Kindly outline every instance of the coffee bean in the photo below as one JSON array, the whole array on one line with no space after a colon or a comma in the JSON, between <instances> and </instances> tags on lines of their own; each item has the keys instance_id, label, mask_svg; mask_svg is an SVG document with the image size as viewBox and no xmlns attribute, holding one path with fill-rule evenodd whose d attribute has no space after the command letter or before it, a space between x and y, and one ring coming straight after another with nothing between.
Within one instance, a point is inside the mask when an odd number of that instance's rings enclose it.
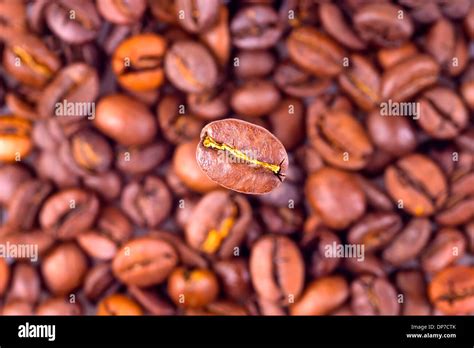
<instances>
[{"instance_id":1,"label":"coffee bean","mask_svg":"<svg viewBox=\"0 0 474 348\"><path fill-rule=\"evenodd\" d=\"M370 275L364 275L354 281L351 285L351 295L352 293L351 307L356 315L398 315L400 310L400 305L397 299L397 294L395 289L391 283L387 279L379 277L375 277Z\"/></svg>"},{"instance_id":2,"label":"coffee bean","mask_svg":"<svg viewBox=\"0 0 474 348\"><path fill-rule=\"evenodd\" d=\"M462 233L455 229L444 228L440 230L437 234L434 240L430 243L421 256L421 263L424 270L428 273L435 273L449 266L464 255L466 247L466 241Z\"/></svg>"},{"instance_id":3,"label":"coffee bean","mask_svg":"<svg viewBox=\"0 0 474 348\"><path fill-rule=\"evenodd\" d=\"M299 297L303 289L304 275L304 264L302 256L295 243L286 237L281 236L267 235L258 240L252 247L249 264L252 283L258 295L263 298L276 303L277 302L284 306L287 306Z\"/></svg>"},{"instance_id":4,"label":"coffee bean","mask_svg":"<svg viewBox=\"0 0 474 348\"><path fill-rule=\"evenodd\" d=\"M170 276L168 282L168 292L171 298L176 305L185 308L198 308L203 307L210 303L215 299L216 299L219 291L219 286L217 278L214 273L206 269L196 269L188 270L184 268L176 268Z\"/></svg>"},{"instance_id":5,"label":"coffee bean","mask_svg":"<svg viewBox=\"0 0 474 348\"><path fill-rule=\"evenodd\" d=\"M0 117L0 161L7 162L19 161L28 155L32 149L31 132L31 124L29 121L11 116L6 116L4 117Z\"/></svg>"},{"instance_id":6,"label":"coffee bean","mask_svg":"<svg viewBox=\"0 0 474 348\"><path fill-rule=\"evenodd\" d=\"M407 40L412 36L414 29L412 21L409 15L403 13L403 9L395 5L388 3L370 3L358 9L354 16L354 26L364 40L384 47L389 46L397 46Z\"/></svg>"},{"instance_id":7,"label":"coffee bean","mask_svg":"<svg viewBox=\"0 0 474 348\"><path fill-rule=\"evenodd\" d=\"M342 65L345 54L343 49L331 39L324 34L311 27L302 27L293 30L287 40L287 47L290 58L298 65L310 72L318 76L334 76L340 73L342 69Z\"/></svg>"},{"instance_id":8,"label":"coffee bean","mask_svg":"<svg viewBox=\"0 0 474 348\"><path fill-rule=\"evenodd\" d=\"M467 266L452 266L454 267L449 267L436 274L429 285L428 292L431 303L434 304L437 309L448 315L458 315L469 314L474 311L474 303L473 298L474 290L474 268Z\"/></svg>"},{"instance_id":9,"label":"coffee bean","mask_svg":"<svg viewBox=\"0 0 474 348\"><path fill-rule=\"evenodd\" d=\"M236 14L231 23L230 28L232 36L232 41L235 46L241 49L266 49L274 46L282 34L283 28L280 22L277 14L272 8L261 5L254 5L242 9Z\"/></svg>"},{"instance_id":10,"label":"coffee bean","mask_svg":"<svg viewBox=\"0 0 474 348\"><path fill-rule=\"evenodd\" d=\"M264 80L252 80L237 88L232 94L230 103L233 109L236 113L244 116L257 117L261 117L271 112L277 105L280 100L280 96L279 92L272 82Z\"/></svg>"},{"instance_id":11,"label":"coffee bean","mask_svg":"<svg viewBox=\"0 0 474 348\"><path fill-rule=\"evenodd\" d=\"M424 89L434 84L437 80L440 68L434 60L428 55L416 55L404 60L385 71L382 77L381 88L381 96L383 100L390 100L401 102L411 98Z\"/></svg>"},{"instance_id":12,"label":"coffee bean","mask_svg":"<svg viewBox=\"0 0 474 348\"><path fill-rule=\"evenodd\" d=\"M171 194L167 186L160 178L153 176L146 176L143 180L130 182L122 191L121 202L121 206L125 213L131 218L133 222L141 226L156 227L165 220L171 210Z\"/></svg>"},{"instance_id":13,"label":"coffee bean","mask_svg":"<svg viewBox=\"0 0 474 348\"><path fill-rule=\"evenodd\" d=\"M409 213L418 217L431 215L445 203L447 195L447 188L446 179L437 165L427 157L419 154L412 154L401 159L395 164L387 168L385 172L385 183L389 193L400 208L404 209Z\"/></svg>"},{"instance_id":14,"label":"coffee bean","mask_svg":"<svg viewBox=\"0 0 474 348\"><path fill-rule=\"evenodd\" d=\"M20 185L31 178L31 175L26 168L20 165L16 164L8 164L0 167L0 187L2 187L2 190L0 190L0 204L7 205L11 200L15 192Z\"/></svg>"},{"instance_id":15,"label":"coffee bean","mask_svg":"<svg viewBox=\"0 0 474 348\"><path fill-rule=\"evenodd\" d=\"M225 187L239 192L259 194L268 192L280 185L284 179L288 164L288 157L282 144L270 133L261 127L242 121L234 119L227 119L220 121L214 121L202 129L196 156L201 169L213 180Z\"/></svg>"},{"instance_id":16,"label":"coffee bean","mask_svg":"<svg viewBox=\"0 0 474 348\"><path fill-rule=\"evenodd\" d=\"M99 202L96 196L89 192L78 189L67 189L54 194L45 201L39 215L41 227L47 232L59 239L71 239L91 228L95 221L99 210Z\"/></svg>"},{"instance_id":17,"label":"coffee bean","mask_svg":"<svg viewBox=\"0 0 474 348\"><path fill-rule=\"evenodd\" d=\"M4 258L0 258L0 296L3 296L7 288L9 282L10 276L10 268L8 264L5 260Z\"/></svg>"},{"instance_id":18,"label":"coffee bean","mask_svg":"<svg viewBox=\"0 0 474 348\"><path fill-rule=\"evenodd\" d=\"M128 297L124 295L120 294L115 294L108 296L100 301L97 307L97 315L104 316L114 316L123 315L127 316L138 315L142 315L143 311L139 305Z\"/></svg>"},{"instance_id":19,"label":"coffee bean","mask_svg":"<svg viewBox=\"0 0 474 348\"><path fill-rule=\"evenodd\" d=\"M70 302L64 298L58 297L60 298L54 298L48 299L39 304L35 312L36 315L57 316L65 316L69 315L74 316L82 315L83 311L79 303L74 303Z\"/></svg>"},{"instance_id":20,"label":"coffee bean","mask_svg":"<svg viewBox=\"0 0 474 348\"><path fill-rule=\"evenodd\" d=\"M177 255L175 249L168 243L162 240L148 237L142 237L130 241L122 246L122 247L115 256L112 263L112 269L115 276L122 282L128 285L148 286L161 283L165 280L176 265L178 261Z\"/></svg>"},{"instance_id":21,"label":"coffee bean","mask_svg":"<svg viewBox=\"0 0 474 348\"><path fill-rule=\"evenodd\" d=\"M460 97L450 90L445 88L437 87L425 92L419 101L420 105L420 114L419 125L432 137L442 139L452 138L458 135L468 124L468 113Z\"/></svg>"},{"instance_id":22,"label":"coffee bean","mask_svg":"<svg viewBox=\"0 0 474 348\"><path fill-rule=\"evenodd\" d=\"M147 5L146 0L129 0L125 2L117 2L113 0L106 0L97 2L97 9L99 12L106 20L116 24L123 24L127 25L135 23L139 21L143 15L146 9Z\"/></svg>"},{"instance_id":23,"label":"coffee bean","mask_svg":"<svg viewBox=\"0 0 474 348\"><path fill-rule=\"evenodd\" d=\"M101 99L97 106L96 116L94 120L94 125L102 132L123 145L138 145L145 144L151 141L156 136L157 127L152 115L148 110L145 105L127 96L119 94L114 94Z\"/></svg>"},{"instance_id":24,"label":"coffee bean","mask_svg":"<svg viewBox=\"0 0 474 348\"><path fill-rule=\"evenodd\" d=\"M364 214L366 207L366 200L363 192L355 177L346 172L328 167L324 167L310 176L306 183L305 192L312 207L321 217L324 223L328 226L335 229L344 229L357 220ZM339 214L333 214L336 210Z\"/></svg>"},{"instance_id":25,"label":"coffee bean","mask_svg":"<svg viewBox=\"0 0 474 348\"><path fill-rule=\"evenodd\" d=\"M399 265L417 257L428 242L428 240L431 234L431 223L428 219L422 218L413 218L398 234L386 248L383 253L383 258L392 264Z\"/></svg>"},{"instance_id":26,"label":"coffee bean","mask_svg":"<svg viewBox=\"0 0 474 348\"><path fill-rule=\"evenodd\" d=\"M24 301L33 304L37 302L40 296L41 287L40 283L40 279L38 274L35 268L31 265L24 263L18 263L13 269L11 274L10 287L7 296L7 301Z\"/></svg>"},{"instance_id":27,"label":"coffee bean","mask_svg":"<svg viewBox=\"0 0 474 348\"><path fill-rule=\"evenodd\" d=\"M60 244L53 249L43 260L41 266L42 275L48 289L55 295L66 295L81 285L87 269L87 259L82 251L74 244L69 242Z\"/></svg>"},{"instance_id":28,"label":"coffee bean","mask_svg":"<svg viewBox=\"0 0 474 348\"><path fill-rule=\"evenodd\" d=\"M212 25L217 19L219 11L219 0L200 0L196 1L190 0L176 0L176 10L178 14L179 22L184 29L194 33L203 31Z\"/></svg>"},{"instance_id":29,"label":"coffee bean","mask_svg":"<svg viewBox=\"0 0 474 348\"><path fill-rule=\"evenodd\" d=\"M193 93L203 92L215 86L217 81L217 67L213 58L204 46L198 43L190 41L179 41L169 48L165 57L165 71L168 78L173 84L176 87L184 92Z\"/></svg>"},{"instance_id":30,"label":"coffee bean","mask_svg":"<svg viewBox=\"0 0 474 348\"><path fill-rule=\"evenodd\" d=\"M345 302L349 295L349 288L345 279L340 276L330 276L320 278L310 283L301 297L295 304L290 307L290 311L291 315L326 315L336 309Z\"/></svg>"},{"instance_id":31,"label":"coffee bean","mask_svg":"<svg viewBox=\"0 0 474 348\"><path fill-rule=\"evenodd\" d=\"M417 271L402 271L396 274L396 279L397 287L403 292L404 300L402 307L402 311L403 315L431 315L431 309L427 298L425 292L426 285L422 273Z\"/></svg>"},{"instance_id":32,"label":"coffee bean","mask_svg":"<svg viewBox=\"0 0 474 348\"><path fill-rule=\"evenodd\" d=\"M161 86L164 80L163 60L166 48L166 40L157 34L140 34L127 39L118 46L113 54L112 67L120 85L127 89L134 91L140 92L153 90Z\"/></svg>"},{"instance_id":33,"label":"coffee bean","mask_svg":"<svg viewBox=\"0 0 474 348\"><path fill-rule=\"evenodd\" d=\"M216 254L221 258L228 258L233 255L235 248L239 247L245 237L246 230L251 220L251 208L248 202L244 197L237 195L234 196L224 191L214 191L209 193L201 199L193 210L185 229L185 235L187 243L195 249L210 255Z\"/></svg>"}]
</instances>

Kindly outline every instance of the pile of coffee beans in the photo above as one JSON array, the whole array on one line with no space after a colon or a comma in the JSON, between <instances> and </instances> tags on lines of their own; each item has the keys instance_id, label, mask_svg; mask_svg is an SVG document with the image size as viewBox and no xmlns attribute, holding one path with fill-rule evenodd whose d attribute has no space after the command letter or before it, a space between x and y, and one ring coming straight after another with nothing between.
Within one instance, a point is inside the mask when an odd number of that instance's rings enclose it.
<instances>
[{"instance_id":1,"label":"pile of coffee beans","mask_svg":"<svg viewBox=\"0 0 474 348\"><path fill-rule=\"evenodd\" d=\"M393 315L474 314L474 2L470 0L342 0L338 1L312 0L0 0L0 314L51 315Z\"/></svg>"}]
</instances>

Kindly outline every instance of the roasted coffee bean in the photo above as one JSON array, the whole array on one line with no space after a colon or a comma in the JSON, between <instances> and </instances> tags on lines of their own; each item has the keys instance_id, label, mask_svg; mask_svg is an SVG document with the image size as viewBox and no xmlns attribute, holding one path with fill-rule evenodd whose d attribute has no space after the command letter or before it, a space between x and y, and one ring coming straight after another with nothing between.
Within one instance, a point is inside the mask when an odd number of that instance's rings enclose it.
<instances>
[{"instance_id":1,"label":"roasted coffee bean","mask_svg":"<svg viewBox=\"0 0 474 348\"><path fill-rule=\"evenodd\" d=\"M402 156L411 152L416 148L417 142L415 130L408 119L404 117L386 117L381 114L380 110L376 110L369 114L366 121L369 134L374 144L382 150L394 156Z\"/></svg>"},{"instance_id":2,"label":"roasted coffee bean","mask_svg":"<svg viewBox=\"0 0 474 348\"><path fill-rule=\"evenodd\" d=\"M114 94L101 99L97 106L96 116L94 120L94 124L99 130L119 143L127 146L140 145L148 143L155 137L157 131L157 127L153 117L145 105L127 96L119 94Z\"/></svg>"},{"instance_id":3,"label":"roasted coffee bean","mask_svg":"<svg viewBox=\"0 0 474 348\"><path fill-rule=\"evenodd\" d=\"M431 215L445 203L447 195L447 188L446 179L438 166L431 160L425 156L420 154L412 154L401 159L395 164L388 167L385 172L385 183L388 191L399 208L403 208L410 214L418 217Z\"/></svg>"},{"instance_id":4,"label":"roasted coffee bean","mask_svg":"<svg viewBox=\"0 0 474 348\"><path fill-rule=\"evenodd\" d=\"M244 116L255 117L261 117L270 113L277 105L280 100L280 95L278 90L274 84L265 80L252 80L247 82L233 91L230 102L233 109L236 113Z\"/></svg>"},{"instance_id":5,"label":"roasted coffee bean","mask_svg":"<svg viewBox=\"0 0 474 348\"><path fill-rule=\"evenodd\" d=\"M196 309L190 308L185 311L185 315L197 315L202 316L207 315L205 316L211 315L226 316L230 315L231 316L243 316L248 315L247 310L239 304L227 301L215 301L207 305L205 309Z\"/></svg>"},{"instance_id":6,"label":"roasted coffee bean","mask_svg":"<svg viewBox=\"0 0 474 348\"><path fill-rule=\"evenodd\" d=\"M351 228L348 234L348 241L352 244L360 244L364 245L366 251L369 252L380 249L389 244L401 228L402 224L400 217L394 213L373 213L367 215Z\"/></svg>"},{"instance_id":7,"label":"roasted coffee bean","mask_svg":"<svg viewBox=\"0 0 474 348\"><path fill-rule=\"evenodd\" d=\"M97 310L97 315L104 316L116 316L123 315L127 316L138 315L142 315L143 311L139 305L128 297L124 295L120 294L113 294L103 299L98 303Z\"/></svg>"},{"instance_id":8,"label":"roasted coffee bean","mask_svg":"<svg viewBox=\"0 0 474 348\"><path fill-rule=\"evenodd\" d=\"M226 65L229 60L231 49L231 41L229 23L229 11L226 6L220 4L218 13L217 22L210 28L209 28L200 34L200 38L209 48L212 52L216 58L218 63L222 66Z\"/></svg>"},{"instance_id":9,"label":"roasted coffee bean","mask_svg":"<svg viewBox=\"0 0 474 348\"><path fill-rule=\"evenodd\" d=\"M402 8L389 3L377 3L375 2L361 7L355 14L353 18L354 22L354 26L364 40L384 47L391 46L397 46L407 40L412 36L414 29L413 23L409 15L404 13Z\"/></svg>"},{"instance_id":10,"label":"roasted coffee bean","mask_svg":"<svg viewBox=\"0 0 474 348\"><path fill-rule=\"evenodd\" d=\"M310 107L307 120L308 136L312 145L316 148L325 161L333 165L346 169L361 169L367 164L373 151L373 147L364 129L355 118L348 113L342 110L325 110L321 112L314 111L315 108Z\"/></svg>"},{"instance_id":11,"label":"roasted coffee bean","mask_svg":"<svg viewBox=\"0 0 474 348\"><path fill-rule=\"evenodd\" d=\"M55 34L67 43L76 44L83 44L96 38L101 25L101 20L94 4L91 0L82 1L76 0L58 0L60 1L51 3L47 6L45 15L48 26Z\"/></svg>"},{"instance_id":12,"label":"roasted coffee bean","mask_svg":"<svg viewBox=\"0 0 474 348\"><path fill-rule=\"evenodd\" d=\"M428 292L431 303L439 310L443 313L449 315L461 315L472 314L474 311L474 268L467 266L454 266L447 268L436 274L429 285Z\"/></svg>"},{"instance_id":13,"label":"roasted coffee bean","mask_svg":"<svg viewBox=\"0 0 474 348\"><path fill-rule=\"evenodd\" d=\"M32 149L31 133L32 129L30 122L26 120L12 116L4 116L0 118L0 162L9 162L20 161L29 154Z\"/></svg>"},{"instance_id":14,"label":"roasted coffee bean","mask_svg":"<svg viewBox=\"0 0 474 348\"><path fill-rule=\"evenodd\" d=\"M431 315L431 309L425 293L426 285L422 273L417 271L402 271L396 274L396 280L397 286L402 292L403 294L402 315Z\"/></svg>"},{"instance_id":15,"label":"roasted coffee bean","mask_svg":"<svg viewBox=\"0 0 474 348\"><path fill-rule=\"evenodd\" d=\"M25 167L21 165L17 164L8 164L0 167L0 187L3 187L0 191L0 205L7 205L11 200L15 192L20 185L30 179L31 179L31 175Z\"/></svg>"},{"instance_id":16,"label":"roasted coffee bean","mask_svg":"<svg viewBox=\"0 0 474 348\"><path fill-rule=\"evenodd\" d=\"M349 295L349 288L346 280L340 276L330 276L320 278L310 283L301 297L295 304L290 306L290 311L291 315L326 315L336 309L345 302Z\"/></svg>"},{"instance_id":17,"label":"roasted coffee bean","mask_svg":"<svg viewBox=\"0 0 474 348\"><path fill-rule=\"evenodd\" d=\"M440 69L437 63L428 55L416 55L404 60L385 71L382 77L381 88L381 94L382 100L389 100L401 102L411 98L424 89L434 84L437 80Z\"/></svg>"},{"instance_id":18,"label":"roasted coffee bean","mask_svg":"<svg viewBox=\"0 0 474 348\"><path fill-rule=\"evenodd\" d=\"M60 244L47 254L42 261L41 268L43 278L48 289L55 295L67 295L81 285L87 270L87 259L83 252L74 244L69 242Z\"/></svg>"},{"instance_id":19,"label":"roasted coffee bean","mask_svg":"<svg viewBox=\"0 0 474 348\"><path fill-rule=\"evenodd\" d=\"M193 191L204 193L217 189L219 186L216 182L212 181L200 168L196 159L196 149L199 143L199 140L193 140L193 141L182 143L177 147L174 153L172 163L175 173L184 184Z\"/></svg>"},{"instance_id":20,"label":"roasted coffee bean","mask_svg":"<svg viewBox=\"0 0 474 348\"><path fill-rule=\"evenodd\" d=\"M244 79L259 78L263 77L267 75L274 69L276 61L274 55L272 55L270 51L266 50L245 50L238 52L234 59L238 59L238 65L234 66L234 72L237 77Z\"/></svg>"},{"instance_id":21,"label":"roasted coffee bean","mask_svg":"<svg viewBox=\"0 0 474 348\"><path fill-rule=\"evenodd\" d=\"M107 20L115 24L120 24L127 25L135 23L139 21L143 15L146 9L147 5L146 0L132 0L122 1L107 0L103 1L96 2L98 12Z\"/></svg>"},{"instance_id":22,"label":"roasted coffee bean","mask_svg":"<svg viewBox=\"0 0 474 348\"><path fill-rule=\"evenodd\" d=\"M24 316L28 315L29 316L33 315L33 304L27 302L21 301L14 301L12 302L6 303L4 304L2 309L1 314L7 316L11 315L20 316Z\"/></svg>"},{"instance_id":23,"label":"roasted coffee bean","mask_svg":"<svg viewBox=\"0 0 474 348\"><path fill-rule=\"evenodd\" d=\"M93 301L97 300L114 282L114 278L112 273L111 268L109 263L100 263L93 267L94 268L89 269L84 279L84 283L83 288L85 296L89 299Z\"/></svg>"},{"instance_id":24,"label":"roasted coffee bean","mask_svg":"<svg viewBox=\"0 0 474 348\"><path fill-rule=\"evenodd\" d=\"M189 41L179 41L169 48L165 57L165 71L168 78L173 84L177 88L185 92L192 93L200 93L212 88L216 85L218 72L216 64L213 58L206 48L197 42Z\"/></svg>"},{"instance_id":25,"label":"roasted coffee bean","mask_svg":"<svg viewBox=\"0 0 474 348\"><path fill-rule=\"evenodd\" d=\"M398 234L386 248L383 252L383 258L387 261L394 265L399 265L404 263L417 257L428 242L432 231L430 220L423 218L413 218Z\"/></svg>"},{"instance_id":26,"label":"roasted coffee bean","mask_svg":"<svg viewBox=\"0 0 474 348\"><path fill-rule=\"evenodd\" d=\"M402 61L408 58L417 54L418 52L417 47L413 43L409 42L398 47L394 47L384 48L379 49L377 53L377 57L380 64L384 69L388 69L392 67Z\"/></svg>"},{"instance_id":27,"label":"roasted coffee bean","mask_svg":"<svg viewBox=\"0 0 474 348\"><path fill-rule=\"evenodd\" d=\"M253 286L259 296L269 301L277 302L284 306L287 306L298 298L303 290L304 274L304 264L302 256L296 244L288 238L283 236L267 235L258 240L252 247L249 264L251 278Z\"/></svg>"},{"instance_id":28,"label":"roasted coffee bean","mask_svg":"<svg viewBox=\"0 0 474 348\"><path fill-rule=\"evenodd\" d=\"M50 151L42 151L35 160L35 164L38 177L44 180L51 180L54 184L60 188L66 188L79 185L79 177L68 167L62 162L59 156L56 152Z\"/></svg>"},{"instance_id":29,"label":"roasted coffee bean","mask_svg":"<svg viewBox=\"0 0 474 348\"><path fill-rule=\"evenodd\" d=\"M112 67L120 85L127 89L134 91L140 92L152 90L159 87L163 84L164 78L163 61L166 48L166 43L165 39L158 35L149 33L151 34L144 34L136 35L122 42L116 49L113 55Z\"/></svg>"},{"instance_id":30,"label":"roasted coffee bean","mask_svg":"<svg viewBox=\"0 0 474 348\"><path fill-rule=\"evenodd\" d=\"M298 65L310 72L318 76L334 76L338 74L342 71L342 65L345 54L344 50L335 42L324 34L311 27L301 27L293 30L287 40L287 47L290 58Z\"/></svg>"},{"instance_id":31,"label":"roasted coffee bean","mask_svg":"<svg viewBox=\"0 0 474 348\"><path fill-rule=\"evenodd\" d=\"M160 178L153 176L146 176L143 180L131 182L122 189L121 206L125 213L131 218L134 223L144 227L156 227L166 219L171 210L172 199L171 194L167 186Z\"/></svg>"},{"instance_id":32,"label":"roasted coffee bean","mask_svg":"<svg viewBox=\"0 0 474 348\"><path fill-rule=\"evenodd\" d=\"M321 94L330 88L332 82L328 79L319 79L310 74L289 62L286 61L280 64L276 69L274 76L275 82L279 88L290 96L299 97L309 97Z\"/></svg>"},{"instance_id":33,"label":"roasted coffee bean","mask_svg":"<svg viewBox=\"0 0 474 348\"><path fill-rule=\"evenodd\" d=\"M84 118L91 119L95 118L95 108L91 107L98 95L99 91L99 78L96 70L87 64L81 63L74 63L62 69L46 87L42 92L38 102L37 109L40 116L44 119L50 118L54 116L61 117L66 120L74 120Z\"/></svg>"},{"instance_id":34,"label":"roasted coffee bean","mask_svg":"<svg viewBox=\"0 0 474 348\"><path fill-rule=\"evenodd\" d=\"M60 69L61 63L56 54L52 52L40 38L24 33L16 32L11 35L6 36L7 44L3 52L3 65L8 73L20 82L33 87L38 88L42 87L49 82L56 72Z\"/></svg>"},{"instance_id":35,"label":"roasted coffee bean","mask_svg":"<svg viewBox=\"0 0 474 348\"><path fill-rule=\"evenodd\" d=\"M287 150L293 150L297 145L301 143L305 133L304 124L304 110L303 105L299 99L293 98L284 98L278 105L269 115L270 129L275 136L279 139Z\"/></svg>"},{"instance_id":36,"label":"roasted coffee bean","mask_svg":"<svg viewBox=\"0 0 474 348\"><path fill-rule=\"evenodd\" d=\"M214 181L225 187L239 192L259 194L268 192L279 186L284 179L288 166L288 157L282 144L269 132L265 129L247 122L234 119L228 119L220 121L215 121L202 128L200 142L197 148L197 160L202 170Z\"/></svg>"},{"instance_id":37,"label":"roasted coffee bean","mask_svg":"<svg viewBox=\"0 0 474 348\"><path fill-rule=\"evenodd\" d=\"M10 287L7 296L7 301L16 301L16 300L28 302L33 304L37 302L40 296L41 287L40 283L40 279L38 274L36 270L33 266L26 263L19 263L13 268L11 276Z\"/></svg>"},{"instance_id":38,"label":"roasted coffee bean","mask_svg":"<svg viewBox=\"0 0 474 348\"><path fill-rule=\"evenodd\" d=\"M223 289L227 296L236 301L246 300L250 294L250 276L247 263L244 259L236 258L237 259L217 261L214 265L214 269L223 286Z\"/></svg>"},{"instance_id":39,"label":"roasted coffee bean","mask_svg":"<svg viewBox=\"0 0 474 348\"><path fill-rule=\"evenodd\" d=\"M310 176L306 182L305 193L311 206L321 217L324 223L328 226L335 229L344 229L360 218L364 214L366 207L366 199L364 193L355 177L351 174L346 172L328 167L324 167ZM335 210L339 213L334 214Z\"/></svg>"},{"instance_id":40,"label":"roasted coffee bean","mask_svg":"<svg viewBox=\"0 0 474 348\"><path fill-rule=\"evenodd\" d=\"M10 278L10 267L4 258L0 258L0 296L3 296L8 286Z\"/></svg>"},{"instance_id":41,"label":"roasted coffee bean","mask_svg":"<svg viewBox=\"0 0 474 348\"><path fill-rule=\"evenodd\" d=\"M470 221L474 215L474 193L473 189L474 179L474 175L470 171L469 174L462 176L453 182L445 207L436 217L436 221L441 224L451 226L466 223Z\"/></svg>"},{"instance_id":42,"label":"roasted coffee bean","mask_svg":"<svg viewBox=\"0 0 474 348\"><path fill-rule=\"evenodd\" d=\"M228 258L233 255L234 250L239 247L245 237L246 231L250 223L252 216L250 205L246 199L239 195L232 195L224 191L214 191L209 193L201 199L193 210L185 229L185 235L187 243L195 249L210 255L216 254L221 258Z\"/></svg>"},{"instance_id":43,"label":"roasted coffee bean","mask_svg":"<svg viewBox=\"0 0 474 348\"><path fill-rule=\"evenodd\" d=\"M160 297L154 291L146 290L136 286L128 286L128 291L135 300L148 312L153 315L171 315L175 314L175 310L173 306L169 303Z\"/></svg>"},{"instance_id":44,"label":"roasted coffee bean","mask_svg":"<svg viewBox=\"0 0 474 348\"><path fill-rule=\"evenodd\" d=\"M18 187L11 199L8 206L8 217L7 224L14 229L28 230L32 228L36 222L38 213L42 207L43 203L52 190L52 185L48 182L33 179L25 182Z\"/></svg>"},{"instance_id":45,"label":"roasted coffee bean","mask_svg":"<svg viewBox=\"0 0 474 348\"><path fill-rule=\"evenodd\" d=\"M395 289L391 283L387 279L368 275L364 275L354 281L351 285L351 292L352 296L351 305L355 315L398 315L400 310L400 305L397 299L397 294Z\"/></svg>"},{"instance_id":46,"label":"roasted coffee bean","mask_svg":"<svg viewBox=\"0 0 474 348\"><path fill-rule=\"evenodd\" d=\"M159 239L147 237L142 237L130 241L122 246L116 255L112 263L112 269L115 276L122 282L128 285L147 286L158 284L163 282L174 268L178 262L178 258L175 250L168 242Z\"/></svg>"},{"instance_id":47,"label":"roasted coffee bean","mask_svg":"<svg viewBox=\"0 0 474 348\"><path fill-rule=\"evenodd\" d=\"M55 194L48 198L44 203L39 215L39 219L42 229L59 239L71 239L91 228L94 223L99 211L99 202L96 196L92 193L78 189L66 189Z\"/></svg>"},{"instance_id":48,"label":"roasted coffee bean","mask_svg":"<svg viewBox=\"0 0 474 348\"><path fill-rule=\"evenodd\" d=\"M231 23L230 28L232 36L232 41L235 46L241 49L266 49L274 46L284 31L277 14L271 7L259 5L254 6L250 6L242 9L236 14Z\"/></svg>"},{"instance_id":49,"label":"roasted coffee bean","mask_svg":"<svg viewBox=\"0 0 474 348\"><path fill-rule=\"evenodd\" d=\"M185 308L198 308L203 307L214 301L216 299L219 292L219 286L217 278L214 273L206 269L195 269L189 270L181 267L175 269L169 277L168 282L168 294L177 306Z\"/></svg>"},{"instance_id":50,"label":"roasted coffee bean","mask_svg":"<svg viewBox=\"0 0 474 348\"><path fill-rule=\"evenodd\" d=\"M436 87L425 92L419 101L420 105L420 117L419 124L431 137L441 139L446 139L455 137L467 126L469 118L468 113L460 97L450 90L446 88Z\"/></svg>"},{"instance_id":51,"label":"roasted coffee bean","mask_svg":"<svg viewBox=\"0 0 474 348\"><path fill-rule=\"evenodd\" d=\"M70 302L65 298L60 297L58 298L51 298L46 300L39 304L35 311L35 315L58 316L65 316L69 315L76 316L83 314L83 311L80 304L76 302Z\"/></svg>"},{"instance_id":52,"label":"roasted coffee bean","mask_svg":"<svg viewBox=\"0 0 474 348\"><path fill-rule=\"evenodd\" d=\"M161 164L167 157L169 150L168 144L162 141L159 141L141 146L133 146L119 149L116 154L116 158L115 165L120 171L127 174L136 175L148 173Z\"/></svg>"},{"instance_id":53,"label":"roasted coffee bean","mask_svg":"<svg viewBox=\"0 0 474 348\"><path fill-rule=\"evenodd\" d=\"M158 122L165 139L174 144L190 141L198 138L201 130L205 123L191 114L187 114L184 103L182 103L179 97L174 95L167 95L158 103L157 112Z\"/></svg>"},{"instance_id":54,"label":"roasted coffee bean","mask_svg":"<svg viewBox=\"0 0 474 348\"><path fill-rule=\"evenodd\" d=\"M354 50L361 50L367 46L357 35L346 21L341 10L337 5L329 3L321 3L319 7L319 14L323 28L335 39L343 45Z\"/></svg>"},{"instance_id":55,"label":"roasted coffee bean","mask_svg":"<svg viewBox=\"0 0 474 348\"><path fill-rule=\"evenodd\" d=\"M119 197L121 189L121 179L117 172L113 171L109 171L102 174L90 176L90 175L83 178L83 182L86 187L95 191L106 201L110 201L115 199Z\"/></svg>"},{"instance_id":56,"label":"roasted coffee bean","mask_svg":"<svg viewBox=\"0 0 474 348\"><path fill-rule=\"evenodd\" d=\"M219 9L219 0L200 0L196 1L192 0L177 0L175 6L178 14L179 24L185 29L194 33L203 31L213 25L218 17Z\"/></svg>"},{"instance_id":57,"label":"roasted coffee bean","mask_svg":"<svg viewBox=\"0 0 474 348\"><path fill-rule=\"evenodd\" d=\"M346 92L354 101L358 106L367 111L371 110L377 106L380 98L379 94L380 88L380 75L376 69L371 65L370 61L360 55L353 55L350 59L350 64L348 68L343 71L338 80L342 90Z\"/></svg>"},{"instance_id":58,"label":"roasted coffee bean","mask_svg":"<svg viewBox=\"0 0 474 348\"><path fill-rule=\"evenodd\" d=\"M190 111L198 117L205 120L213 120L221 118L229 112L230 108L229 102L230 98L230 88L223 85L223 89L219 88L215 88L210 91L201 93L188 94L187 103Z\"/></svg>"},{"instance_id":59,"label":"roasted coffee bean","mask_svg":"<svg viewBox=\"0 0 474 348\"><path fill-rule=\"evenodd\" d=\"M428 273L435 273L449 266L454 263L464 255L466 248L466 241L462 233L455 229L445 228L438 231L434 239L427 247L421 256L421 264L424 270Z\"/></svg>"},{"instance_id":60,"label":"roasted coffee bean","mask_svg":"<svg viewBox=\"0 0 474 348\"><path fill-rule=\"evenodd\" d=\"M72 171L76 174L82 176L99 174L104 173L110 168L113 158L112 148L103 136L89 129L84 129L76 133L68 139L68 141L62 144L59 151L59 155L63 163Z\"/></svg>"}]
</instances>

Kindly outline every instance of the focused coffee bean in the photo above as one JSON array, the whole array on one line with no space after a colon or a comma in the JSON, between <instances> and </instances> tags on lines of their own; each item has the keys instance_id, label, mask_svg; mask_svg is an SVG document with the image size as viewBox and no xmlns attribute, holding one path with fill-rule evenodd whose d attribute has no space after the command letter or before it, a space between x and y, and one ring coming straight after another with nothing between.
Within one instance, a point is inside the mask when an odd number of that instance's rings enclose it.
<instances>
[{"instance_id":1,"label":"focused coffee bean","mask_svg":"<svg viewBox=\"0 0 474 348\"><path fill-rule=\"evenodd\" d=\"M202 129L196 156L201 169L214 181L225 187L239 192L259 194L266 193L279 186L284 179L288 164L288 159L285 149L278 139L265 129L247 122L234 119L227 119L220 121L214 121Z\"/></svg>"}]
</instances>

